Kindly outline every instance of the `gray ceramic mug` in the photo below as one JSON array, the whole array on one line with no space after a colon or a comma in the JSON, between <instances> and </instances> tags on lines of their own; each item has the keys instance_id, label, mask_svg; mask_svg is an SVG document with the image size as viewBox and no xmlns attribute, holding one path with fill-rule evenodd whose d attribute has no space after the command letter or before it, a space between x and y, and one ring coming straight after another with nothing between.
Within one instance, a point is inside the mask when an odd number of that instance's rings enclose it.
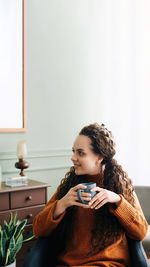
<instances>
[{"instance_id":1,"label":"gray ceramic mug","mask_svg":"<svg viewBox=\"0 0 150 267\"><path fill-rule=\"evenodd\" d=\"M91 198L93 198L96 194L96 192L91 192L91 188L92 189L96 187L96 183L90 182L88 183L84 183L80 184L86 186L86 188L84 189L79 189L77 190L77 194L79 201L80 202L84 204L88 204L89 202L90 201L86 201L81 198L81 192L90 193L91 194Z\"/></svg>"}]
</instances>

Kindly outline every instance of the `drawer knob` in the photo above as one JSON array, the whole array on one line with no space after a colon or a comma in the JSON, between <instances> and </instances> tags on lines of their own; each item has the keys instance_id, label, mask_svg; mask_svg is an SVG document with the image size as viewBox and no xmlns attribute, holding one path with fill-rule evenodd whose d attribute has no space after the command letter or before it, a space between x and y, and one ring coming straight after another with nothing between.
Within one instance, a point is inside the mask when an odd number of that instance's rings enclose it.
<instances>
[{"instance_id":1,"label":"drawer knob","mask_svg":"<svg viewBox=\"0 0 150 267\"><path fill-rule=\"evenodd\" d=\"M32 196L28 196L27 199L28 200L32 200Z\"/></svg>"},{"instance_id":2,"label":"drawer knob","mask_svg":"<svg viewBox=\"0 0 150 267\"><path fill-rule=\"evenodd\" d=\"M28 219L32 218L33 215L32 214L28 214L27 217Z\"/></svg>"}]
</instances>

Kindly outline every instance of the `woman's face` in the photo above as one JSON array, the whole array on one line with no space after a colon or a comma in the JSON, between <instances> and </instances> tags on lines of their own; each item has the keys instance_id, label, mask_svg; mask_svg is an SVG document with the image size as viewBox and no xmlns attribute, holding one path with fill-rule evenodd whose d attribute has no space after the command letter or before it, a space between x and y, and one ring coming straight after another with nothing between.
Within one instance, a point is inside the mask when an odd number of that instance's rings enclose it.
<instances>
[{"instance_id":1,"label":"woman's face","mask_svg":"<svg viewBox=\"0 0 150 267\"><path fill-rule=\"evenodd\" d=\"M73 162L76 175L85 175L83 174L94 175L100 173L100 169L101 161L104 159L99 155L94 153L92 149L91 141L89 137L83 135L79 135L76 139L73 146L73 155L71 158L72 162Z\"/></svg>"}]
</instances>

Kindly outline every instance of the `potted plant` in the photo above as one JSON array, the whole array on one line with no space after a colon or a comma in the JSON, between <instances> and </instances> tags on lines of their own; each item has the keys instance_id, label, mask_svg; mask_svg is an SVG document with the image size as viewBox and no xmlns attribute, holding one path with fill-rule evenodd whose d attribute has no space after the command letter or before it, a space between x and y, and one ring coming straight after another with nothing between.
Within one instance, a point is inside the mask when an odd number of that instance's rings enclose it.
<instances>
[{"instance_id":1,"label":"potted plant","mask_svg":"<svg viewBox=\"0 0 150 267\"><path fill-rule=\"evenodd\" d=\"M10 218L10 220L8 224L4 219L4 224L3 228L0 224L0 267L3 266L15 267L16 265L16 256L19 250L21 249L23 242L27 241L33 238L34 236L32 232L27 238L23 239L23 234L24 228L27 222L26 218L22 221L18 220L19 221L16 221L17 217L17 213L13 216L12 212Z\"/></svg>"}]
</instances>

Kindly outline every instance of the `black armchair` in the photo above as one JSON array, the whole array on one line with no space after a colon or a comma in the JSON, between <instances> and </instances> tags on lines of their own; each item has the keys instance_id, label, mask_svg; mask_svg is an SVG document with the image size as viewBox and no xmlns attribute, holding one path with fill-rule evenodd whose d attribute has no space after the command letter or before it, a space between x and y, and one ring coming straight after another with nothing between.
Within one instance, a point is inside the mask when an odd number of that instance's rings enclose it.
<instances>
[{"instance_id":1,"label":"black armchair","mask_svg":"<svg viewBox=\"0 0 150 267\"><path fill-rule=\"evenodd\" d=\"M129 238L130 237L127 237L128 245L130 254L131 262L131 266L136 267L136 266L139 267L149 267L149 265L147 257L145 252L141 241L134 240Z\"/></svg>"},{"instance_id":2,"label":"black armchair","mask_svg":"<svg viewBox=\"0 0 150 267\"><path fill-rule=\"evenodd\" d=\"M34 246L31 250L27 256L23 265L23 267L54 267L55 265L55 260L56 260L55 256L56 256L54 252L52 246L51 248L51 243L48 237L39 237ZM51 252L53 253L50 253Z\"/></svg>"},{"instance_id":3,"label":"black armchair","mask_svg":"<svg viewBox=\"0 0 150 267\"><path fill-rule=\"evenodd\" d=\"M57 258L57 256L55 252L58 251L58 244L56 248L56 244L51 242L52 238L53 237L42 237L37 240L37 241L33 248L32 248L25 261L23 267L55 267L55 263ZM131 266L134 267L149 267L149 264L147 259L146 254L143 248L142 242L134 240L131 239L127 237L131 260ZM51 250L51 255L50 253Z\"/></svg>"}]
</instances>

